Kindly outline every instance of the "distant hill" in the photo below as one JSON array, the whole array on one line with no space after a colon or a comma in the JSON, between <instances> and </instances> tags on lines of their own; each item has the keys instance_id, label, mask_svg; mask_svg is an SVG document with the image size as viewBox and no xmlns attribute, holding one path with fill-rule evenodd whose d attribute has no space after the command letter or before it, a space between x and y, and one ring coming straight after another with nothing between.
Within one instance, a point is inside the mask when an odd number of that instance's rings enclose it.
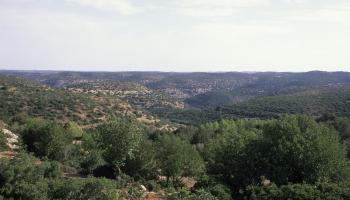
<instances>
[{"instance_id":1,"label":"distant hill","mask_svg":"<svg viewBox=\"0 0 350 200\"><path fill-rule=\"evenodd\" d=\"M271 118L286 114L305 114L313 116L320 116L325 113L333 113L337 116L342 117L350 117L350 86L349 88L345 88L322 90L312 90L285 95L281 95L262 97L258 97L242 102L231 105L227 105L214 107L210 107L199 109L189 109L181 110L173 109L161 110L157 109L153 110L153 113L159 116L170 120L177 123L191 124L195 124L222 119L253 118Z\"/></svg>"},{"instance_id":2,"label":"distant hill","mask_svg":"<svg viewBox=\"0 0 350 200\"><path fill-rule=\"evenodd\" d=\"M216 90L197 95L187 99L185 101L192 106L202 108L200 107L217 106L228 105L248 100L256 97L271 96L294 94L294 93L312 90L317 90L338 89L350 87L350 73L342 72L336 72L332 73L315 71L317 72L297 73L283 73L257 74L258 78L250 83L228 90Z\"/></svg>"},{"instance_id":3,"label":"distant hill","mask_svg":"<svg viewBox=\"0 0 350 200\"><path fill-rule=\"evenodd\" d=\"M319 116L325 113L333 113L341 117L350 117L350 87L348 88L321 90L310 90L293 94L274 96L260 97L230 106L224 106L218 109L220 112L222 117L227 118L241 117L266 118L278 116L282 114L295 114L300 113L315 116Z\"/></svg>"},{"instance_id":4,"label":"distant hill","mask_svg":"<svg viewBox=\"0 0 350 200\"><path fill-rule=\"evenodd\" d=\"M159 107L164 108L164 107L183 108L184 106L182 102L175 99L165 94L155 90L150 89L139 83L130 81L122 81L104 80L100 80L92 81L91 81L68 85L64 88L69 91L76 93L84 93L102 95L106 95L111 97L115 97L123 100L138 108L147 109L155 107Z\"/></svg>"},{"instance_id":5,"label":"distant hill","mask_svg":"<svg viewBox=\"0 0 350 200\"><path fill-rule=\"evenodd\" d=\"M83 125L91 125L105 121L112 118L124 116L133 116L152 123L156 123L156 119L140 110L136 109L128 103L116 97L107 96L82 93L76 93L61 89L44 86L32 81L12 76L0 76L0 119L5 121L21 113L25 113L33 117L41 117L47 119L66 121L71 120L75 121ZM157 123L161 123L159 120Z\"/></svg>"},{"instance_id":6,"label":"distant hill","mask_svg":"<svg viewBox=\"0 0 350 200\"><path fill-rule=\"evenodd\" d=\"M164 120L170 120L177 123L186 124L200 123L204 121L210 121L222 118L257 117L274 117L284 113L303 113L313 115L319 115L326 112L333 112L340 116L349 116L349 108L348 99L350 84L350 72L328 72L316 71L301 73L268 72L244 73L238 72L216 73L186 73L164 72L71 72L49 71L8 71L0 70L0 74L19 76L39 82L47 87L40 86L38 91L34 90L39 86L32 86L20 92L25 98L18 98L21 105L9 102L14 100L1 97L3 101L13 106L5 106L3 115L10 115L24 108L36 116L43 112L45 116L63 116L61 105L67 105L69 119L73 118L84 121L90 121L82 119L96 119L128 113L139 117L146 121L154 121L152 117L146 120L144 115L160 117ZM29 102L37 102L19 110L26 98ZM23 88L34 83L22 83ZM8 95L14 95L9 91L5 90ZM40 100L34 100L34 96L38 96ZM44 105L42 108L35 105Z\"/></svg>"},{"instance_id":7,"label":"distant hill","mask_svg":"<svg viewBox=\"0 0 350 200\"><path fill-rule=\"evenodd\" d=\"M293 93L311 89L316 89L339 88L350 86L350 73L346 72L326 72L316 71L301 73L269 72L244 73L240 72L212 73L186 73L164 72L67 72L45 71L8 71L0 70L0 74L13 75L35 80L52 87L64 87L75 84L105 80L130 82L140 84L147 88L169 96L178 100L187 102L189 106L202 107L224 105L244 101L253 97L264 96L269 96ZM218 95L224 100L214 97ZM214 102L209 101L206 99L213 99Z\"/></svg>"}]
</instances>

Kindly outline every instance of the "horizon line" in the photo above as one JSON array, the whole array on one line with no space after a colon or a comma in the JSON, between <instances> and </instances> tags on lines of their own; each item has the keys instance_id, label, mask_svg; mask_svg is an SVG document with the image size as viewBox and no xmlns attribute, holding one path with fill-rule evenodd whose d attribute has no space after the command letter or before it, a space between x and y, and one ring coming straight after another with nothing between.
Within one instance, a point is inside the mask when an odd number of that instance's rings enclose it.
<instances>
[{"instance_id":1,"label":"horizon line","mask_svg":"<svg viewBox=\"0 0 350 200\"><path fill-rule=\"evenodd\" d=\"M57 69L8 69L4 68L6 69L0 69L0 71L11 71L32 72L78 72L95 73L99 73L103 72L108 73L124 73L131 72L160 73L302 73L319 72L334 73L341 72L350 73L350 71L341 70L335 71L319 70L299 71L276 71L270 70L262 71L264 70L258 71L248 71L250 70L244 71L219 71L221 70L215 71L177 71L157 70L119 70L114 71L108 70L77 70Z\"/></svg>"}]
</instances>

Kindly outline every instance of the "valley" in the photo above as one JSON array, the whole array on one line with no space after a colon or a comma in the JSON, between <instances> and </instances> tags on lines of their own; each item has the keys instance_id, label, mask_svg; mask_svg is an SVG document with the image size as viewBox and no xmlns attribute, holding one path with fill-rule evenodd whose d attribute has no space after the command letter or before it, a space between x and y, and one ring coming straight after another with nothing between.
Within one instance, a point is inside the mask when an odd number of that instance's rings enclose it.
<instances>
[{"instance_id":1,"label":"valley","mask_svg":"<svg viewBox=\"0 0 350 200\"><path fill-rule=\"evenodd\" d=\"M316 71L301 73L260 72L252 73L235 72L219 73L128 72L20 71L0 70L0 199L62 199L153 200L157 199L214 200L228 200L307 199L346 200L350 197L350 72L326 72Z\"/></svg>"}]
</instances>

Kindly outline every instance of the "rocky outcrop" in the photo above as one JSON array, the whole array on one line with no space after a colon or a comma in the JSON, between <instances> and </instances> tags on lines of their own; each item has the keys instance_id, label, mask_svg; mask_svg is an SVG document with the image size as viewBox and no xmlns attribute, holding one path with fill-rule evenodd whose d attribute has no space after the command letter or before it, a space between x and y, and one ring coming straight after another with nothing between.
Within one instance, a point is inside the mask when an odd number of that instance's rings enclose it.
<instances>
[{"instance_id":1,"label":"rocky outcrop","mask_svg":"<svg viewBox=\"0 0 350 200\"><path fill-rule=\"evenodd\" d=\"M7 138L7 144L11 150L15 150L18 149L18 136L10 131L10 130L3 128L2 131L6 136Z\"/></svg>"}]
</instances>

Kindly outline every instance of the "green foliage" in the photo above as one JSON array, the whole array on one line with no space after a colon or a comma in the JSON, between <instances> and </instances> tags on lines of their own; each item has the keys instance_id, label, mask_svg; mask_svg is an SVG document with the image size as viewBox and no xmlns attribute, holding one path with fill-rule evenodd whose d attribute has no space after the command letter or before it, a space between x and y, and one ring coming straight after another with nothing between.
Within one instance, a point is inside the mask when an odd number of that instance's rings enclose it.
<instances>
[{"instance_id":1,"label":"green foliage","mask_svg":"<svg viewBox=\"0 0 350 200\"><path fill-rule=\"evenodd\" d=\"M234 194L239 194L239 188L244 189L247 185L260 183L260 177L264 176L272 182L278 185L285 185L289 183L306 183L313 184L326 181L336 183L347 181L350 179L349 162L346 157L346 153L336 132L326 126L318 124L310 117L302 116L285 116L278 120L262 121L247 121L243 120L235 121L224 121L207 125L206 131L211 132L211 138L205 147L204 156L208 162L208 173L221 177L220 179L234 189ZM209 190L213 188L212 185Z\"/></svg>"},{"instance_id":2,"label":"green foliage","mask_svg":"<svg viewBox=\"0 0 350 200\"><path fill-rule=\"evenodd\" d=\"M152 109L151 112L160 117L165 118L173 122L189 125L193 125L225 119L254 118L265 118L263 119L278 117L284 114L304 114L314 116L320 116L321 113L333 113L339 117L350 117L350 89L348 88L328 89L311 89L309 90L286 94L282 93L278 95L275 94L263 96L252 94L255 98L250 98L244 101L223 105L220 104L216 106L203 106L200 110L191 108L182 110L178 109Z\"/></svg>"},{"instance_id":3,"label":"green foliage","mask_svg":"<svg viewBox=\"0 0 350 200\"><path fill-rule=\"evenodd\" d=\"M183 139L187 141L188 141L192 142L196 133L198 132L198 128L193 126L186 126L184 127L179 127L176 131L175 129L174 134Z\"/></svg>"},{"instance_id":4,"label":"green foliage","mask_svg":"<svg viewBox=\"0 0 350 200\"><path fill-rule=\"evenodd\" d=\"M339 134L342 140L346 147L348 154L349 159L350 157L350 118L340 118L335 116L334 114L326 113L316 120L319 121L317 122L323 123L335 129Z\"/></svg>"},{"instance_id":5,"label":"green foliage","mask_svg":"<svg viewBox=\"0 0 350 200\"><path fill-rule=\"evenodd\" d=\"M87 73L68 72L54 74L48 73L31 75L41 81L54 86L65 86L65 88L51 88L18 78L0 76L0 116L14 132L19 133L23 148L37 157L21 154L12 159L6 158L0 161L0 199L110 199L142 199L141 183L151 190L164 189L170 199L203 200L259 199L290 200L335 200L350 199L350 167L342 141L350 152L350 122L348 118L350 105L349 74L316 72L301 74L279 73L247 74L237 73L213 74L112 73ZM119 119L106 123L117 116L132 115L141 117L148 111L170 121L194 126L182 126L174 132L156 131L148 129L131 119ZM304 113L314 116L330 112L334 113L321 116L317 121L305 116L280 116L284 114ZM194 188L188 189L180 177L194 177L197 182ZM252 118L277 118L268 120L231 120L245 117ZM6 140L0 132L0 147L5 146ZM194 109L187 105L185 109L180 108L184 101L199 109ZM110 179L95 178L88 175L104 176ZM170 182L158 180L165 175ZM79 125L92 128L85 132ZM73 79L80 83L71 85ZM114 172L119 172L117 179ZM43 117L34 119L29 117Z\"/></svg>"},{"instance_id":6,"label":"green foliage","mask_svg":"<svg viewBox=\"0 0 350 200\"><path fill-rule=\"evenodd\" d=\"M58 167L55 163L51 164L50 163L41 165L35 164L36 160L32 157L25 154L20 154L19 156L14 158L10 160L1 160L0 165L0 194L4 196L6 200L10 198L19 199L26 199L30 200L39 199L43 199L43 200L48 198L47 194L48 186L45 178L54 178L61 175Z\"/></svg>"},{"instance_id":7,"label":"green foliage","mask_svg":"<svg viewBox=\"0 0 350 200\"><path fill-rule=\"evenodd\" d=\"M86 175L91 174L93 173L93 169L94 170L98 167L103 165L104 163L104 161L101 154L99 152L95 151L90 151L92 152L89 152L85 155L83 157L81 161L80 162L80 168L82 169L81 173Z\"/></svg>"},{"instance_id":8,"label":"green foliage","mask_svg":"<svg viewBox=\"0 0 350 200\"><path fill-rule=\"evenodd\" d=\"M111 119L122 115L126 111L120 104L124 102L117 98L98 98L91 94L80 94L57 88L50 88L46 86L40 85L34 82L13 76L0 76L0 86L4 86L0 90L0 119L8 120L18 114L23 112L32 117L41 117L45 119L52 120L67 121L67 119L82 124L92 124L104 122L107 119ZM105 119L100 117L105 116Z\"/></svg>"},{"instance_id":9,"label":"green foliage","mask_svg":"<svg viewBox=\"0 0 350 200\"><path fill-rule=\"evenodd\" d=\"M65 127L67 134L71 135L71 137L78 139L82 137L83 135L83 131L81 127L76 123L71 121L72 122L68 122L65 126Z\"/></svg>"},{"instance_id":10,"label":"green foliage","mask_svg":"<svg viewBox=\"0 0 350 200\"><path fill-rule=\"evenodd\" d=\"M272 199L277 200L287 200L285 199L292 200L344 200L350 198L349 189L343 186L340 186L336 184L330 184L325 183L316 185L304 184L293 184L283 185L279 187L273 185L268 187L256 186L249 186L247 190L247 195L248 199L253 200L268 200Z\"/></svg>"},{"instance_id":11,"label":"green foliage","mask_svg":"<svg viewBox=\"0 0 350 200\"><path fill-rule=\"evenodd\" d=\"M40 163L33 157L26 154L21 154L14 158L9 160L1 160L0 165L0 194L6 199L18 199L35 200L40 199L44 200L48 199L81 200L89 199L98 200L112 200L121 199L119 192L117 189L121 187L117 182L109 180L92 178L78 179L63 179L60 165L56 162L44 162Z\"/></svg>"},{"instance_id":12,"label":"green foliage","mask_svg":"<svg viewBox=\"0 0 350 200\"><path fill-rule=\"evenodd\" d=\"M230 176L234 176L241 173L241 168L240 164L242 160L246 153L246 148L249 144L260 136L260 130L254 128L261 122L257 121L248 121L244 120L238 121L232 121L224 120L219 123L213 123L212 128L206 128L207 132L211 130L213 136L212 139L207 142L207 146L204 152L204 156L208 163L208 169L210 173L217 174L224 174Z\"/></svg>"},{"instance_id":13,"label":"green foliage","mask_svg":"<svg viewBox=\"0 0 350 200\"><path fill-rule=\"evenodd\" d=\"M186 100L185 102L195 107L202 108L216 106L220 106L230 104L234 101L233 95L228 91L213 91L197 95Z\"/></svg>"},{"instance_id":14,"label":"green foliage","mask_svg":"<svg viewBox=\"0 0 350 200\"><path fill-rule=\"evenodd\" d=\"M100 200L113 200L120 199L119 194L116 190L116 189L115 185L111 182L104 179L98 179L100 180L92 179L90 180L85 180L85 184L84 185L79 192L79 199L85 200L83 199Z\"/></svg>"},{"instance_id":15,"label":"green foliage","mask_svg":"<svg viewBox=\"0 0 350 200\"><path fill-rule=\"evenodd\" d=\"M137 122L130 119L117 119L117 120L107 123L101 125L96 128L96 131L98 139L98 146L102 151L105 161L114 167L119 168L124 165L126 160L134 157L141 140L141 129Z\"/></svg>"},{"instance_id":16,"label":"green foliage","mask_svg":"<svg viewBox=\"0 0 350 200\"><path fill-rule=\"evenodd\" d=\"M254 99L231 106L224 106L221 110L221 117L226 118L238 117L263 118L269 118L282 115L283 114L306 114L314 116L318 116L322 113L334 113L338 116L350 116L350 89L336 89L334 90L328 90L312 91L286 95L262 97Z\"/></svg>"},{"instance_id":17,"label":"green foliage","mask_svg":"<svg viewBox=\"0 0 350 200\"><path fill-rule=\"evenodd\" d=\"M55 122L45 121L38 119L33 119L28 122L26 127L21 134L23 142L26 146L26 147L29 152L33 152L36 156L41 157L47 157L53 160L64 160L65 156L64 152L67 147L72 144L72 138L70 135L66 134L65 130L62 125Z\"/></svg>"},{"instance_id":18,"label":"green foliage","mask_svg":"<svg viewBox=\"0 0 350 200\"><path fill-rule=\"evenodd\" d=\"M184 198L187 200L217 200L221 199L214 196L208 192L204 190L199 190L197 191L193 194L192 194L188 197Z\"/></svg>"},{"instance_id":19,"label":"green foliage","mask_svg":"<svg viewBox=\"0 0 350 200\"><path fill-rule=\"evenodd\" d=\"M203 175L205 176L202 176L198 179L196 185L195 183L194 189L198 190L201 189L205 190L205 191L209 192L214 196L221 200L232 200L231 193L229 187L221 183L216 179L213 177L207 175Z\"/></svg>"},{"instance_id":20,"label":"green foliage","mask_svg":"<svg viewBox=\"0 0 350 200\"><path fill-rule=\"evenodd\" d=\"M140 144L136 150L133 157L129 157L126 161L125 166L122 167L122 171L127 174L134 177L136 180L140 179L144 179L148 180L157 178L157 174L158 167L156 157L156 150L154 146L153 142L145 138L143 138Z\"/></svg>"},{"instance_id":21,"label":"green foliage","mask_svg":"<svg viewBox=\"0 0 350 200\"><path fill-rule=\"evenodd\" d=\"M201 190L197 190L191 193L190 191L183 189L179 191L174 193L170 193L167 197L168 200L219 200L219 198L217 198L208 192L204 190L200 189Z\"/></svg>"},{"instance_id":22,"label":"green foliage","mask_svg":"<svg viewBox=\"0 0 350 200\"><path fill-rule=\"evenodd\" d=\"M105 164L105 162L103 159L102 155L102 151L98 146L98 138L96 134L96 133L89 131L91 132L85 133L83 134L81 147L82 155L80 158L80 160L79 164L81 169L81 173L86 175L91 174L92 174L94 169Z\"/></svg>"},{"instance_id":23,"label":"green foliage","mask_svg":"<svg viewBox=\"0 0 350 200\"><path fill-rule=\"evenodd\" d=\"M300 183L304 181L308 183L313 183L326 180L333 181L340 181L349 178L349 164L345 156L346 154L343 147L340 143L337 134L324 126L318 124L311 118L303 116L286 116L279 120L275 120L265 125L263 133L264 138L250 147L248 157L249 166L254 166L253 170L262 169L253 175L266 176L278 184L285 184L289 182Z\"/></svg>"},{"instance_id":24,"label":"green foliage","mask_svg":"<svg viewBox=\"0 0 350 200\"><path fill-rule=\"evenodd\" d=\"M49 199L61 200L83 200L87 199L96 200L115 200L122 199L117 189L120 187L113 181L104 179L88 178L83 179L59 179L51 180L47 183L49 188L48 193Z\"/></svg>"},{"instance_id":25,"label":"green foliage","mask_svg":"<svg viewBox=\"0 0 350 200\"><path fill-rule=\"evenodd\" d=\"M6 136L5 135L0 128L0 151L6 150L8 149Z\"/></svg>"},{"instance_id":26,"label":"green foliage","mask_svg":"<svg viewBox=\"0 0 350 200\"><path fill-rule=\"evenodd\" d=\"M189 143L175 136L171 135L164 135L159 138L157 142L157 157L159 160L159 165L161 169L161 173L169 178L175 179L182 176L194 176L200 174L203 170L204 164L202 159L200 155L193 146Z\"/></svg>"}]
</instances>

